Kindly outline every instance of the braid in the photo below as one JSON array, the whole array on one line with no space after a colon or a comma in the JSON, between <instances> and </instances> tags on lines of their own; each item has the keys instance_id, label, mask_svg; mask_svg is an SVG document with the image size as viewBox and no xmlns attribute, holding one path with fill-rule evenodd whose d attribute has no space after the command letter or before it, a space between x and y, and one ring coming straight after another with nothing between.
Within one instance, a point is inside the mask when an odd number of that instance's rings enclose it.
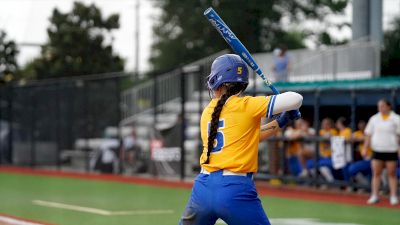
<instances>
[{"instance_id":1,"label":"braid","mask_svg":"<svg viewBox=\"0 0 400 225\"><path fill-rule=\"evenodd\" d=\"M214 141L216 137L218 129L219 118L223 107L229 97L242 91L247 87L247 84L237 83L233 83L231 84L224 84L227 88L226 93L223 94L220 98L215 107L211 117L211 124L209 130L208 140L207 147L208 147L207 152L207 156L206 161L202 164L208 164L211 152L213 150L214 146Z\"/></svg>"}]
</instances>

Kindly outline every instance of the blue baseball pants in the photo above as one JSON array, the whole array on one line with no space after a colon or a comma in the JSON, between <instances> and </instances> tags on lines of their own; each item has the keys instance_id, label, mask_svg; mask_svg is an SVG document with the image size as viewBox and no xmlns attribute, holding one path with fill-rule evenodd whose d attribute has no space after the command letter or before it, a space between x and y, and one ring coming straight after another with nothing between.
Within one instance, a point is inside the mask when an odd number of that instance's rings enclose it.
<instances>
[{"instance_id":1,"label":"blue baseball pants","mask_svg":"<svg viewBox=\"0 0 400 225\"><path fill-rule=\"evenodd\" d=\"M189 201L179 223L181 225L214 225L219 217L229 225L271 225L259 199L256 190L251 174L244 176L236 176L230 175L224 176L222 170L207 174L199 174L195 181Z\"/></svg>"}]
</instances>

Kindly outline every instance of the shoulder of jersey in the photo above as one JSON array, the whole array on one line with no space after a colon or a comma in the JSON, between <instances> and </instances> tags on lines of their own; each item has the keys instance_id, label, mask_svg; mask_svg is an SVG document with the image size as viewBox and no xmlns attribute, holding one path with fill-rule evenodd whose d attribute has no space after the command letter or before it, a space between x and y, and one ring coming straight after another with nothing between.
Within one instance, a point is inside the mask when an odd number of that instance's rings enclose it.
<instances>
[{"instance_id":1,"label":"shoulder of jersey","mask_svg":"<svg viewBox=\"0 0 400 225\"><path fill-rule=\"evenodd\" d=\"M394 115L396 119L400 120L400 115L395 112L393 112L393 116Z\"/></svg>"},{"instance_id":2,"label":"shoulder of jersey","mask_svg":"<svg viewBox=\"0 0 400 225\"><path fill-rule=\"evenodd\" d=\"M370 120L374 120L380 116L380 113L377 113L373 115L370 119Z\"/></svg>"}]
</instances>

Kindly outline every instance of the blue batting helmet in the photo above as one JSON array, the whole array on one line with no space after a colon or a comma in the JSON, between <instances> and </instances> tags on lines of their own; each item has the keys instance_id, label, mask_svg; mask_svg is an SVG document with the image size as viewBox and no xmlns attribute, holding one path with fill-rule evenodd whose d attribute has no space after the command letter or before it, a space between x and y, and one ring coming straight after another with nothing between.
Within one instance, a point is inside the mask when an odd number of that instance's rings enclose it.
<instances>
[{"instance_id":1,"label":"blue batting helmet","mask_svg":"<svg viewBox=\"0 0 400 225\"><path fill-rule=\"evenodd\" d=\"M208 89L215 90L224 83L244 83L248 84L248 70L245 62L238 55L234 54L227 54L220 56L213 61L211 68L211 72L207 79Z\"/></svg>"}]
</instances>

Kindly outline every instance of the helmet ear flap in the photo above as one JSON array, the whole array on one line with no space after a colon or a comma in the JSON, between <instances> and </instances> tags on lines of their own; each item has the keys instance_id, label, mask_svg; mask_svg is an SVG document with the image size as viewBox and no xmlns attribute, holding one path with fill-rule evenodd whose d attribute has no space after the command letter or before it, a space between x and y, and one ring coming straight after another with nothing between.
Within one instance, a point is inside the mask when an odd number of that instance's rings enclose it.
<instances>
[{"instance_id":1,"label":"helmet ear flap","mask_svg":"<svg viewBox=\"0 0 400 225\"><path fill-rule=\"evenodd\" d=\"M211 75L213 76L209 76L209 78L207 82L208 88L211 89L212 89L212 88L216 82L217 80L217 76L215 75Z\"/></svg>"}]
</instances>

